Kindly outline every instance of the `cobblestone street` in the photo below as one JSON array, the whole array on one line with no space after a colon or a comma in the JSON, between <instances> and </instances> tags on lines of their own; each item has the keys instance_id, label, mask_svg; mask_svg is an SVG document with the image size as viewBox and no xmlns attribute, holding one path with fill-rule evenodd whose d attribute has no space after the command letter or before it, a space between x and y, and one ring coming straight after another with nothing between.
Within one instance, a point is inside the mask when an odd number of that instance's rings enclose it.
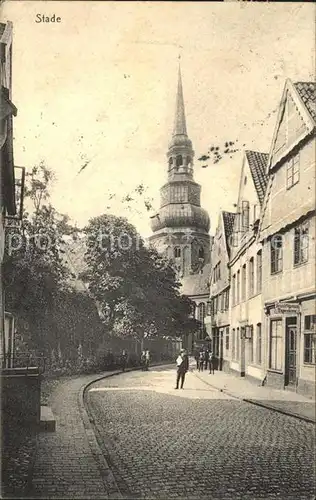
<instances>
[{"instance_id":1,"label":"cobblestone street","mask_svg":"<svg viewBox=\"0 0 316 500\"><path fill-rule=\"evenodd\" d=\"M314 499L313 461L314 429L312 424L231 398L207 385L192 373L188 373L184 390L175 390L175 369L153 368L148 372L133 372L97 382L91 386L87 396L89 411L94 422L98 440L124 498L189 498L223 498L227 499L264 498L289 498Z\"/></svg>"}]
</instances>

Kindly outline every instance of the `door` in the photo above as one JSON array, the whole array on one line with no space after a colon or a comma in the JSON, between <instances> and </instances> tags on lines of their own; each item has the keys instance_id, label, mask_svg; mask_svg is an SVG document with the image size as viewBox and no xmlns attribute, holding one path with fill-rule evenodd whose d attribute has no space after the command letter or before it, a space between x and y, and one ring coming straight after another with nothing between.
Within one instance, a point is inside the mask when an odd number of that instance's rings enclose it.
<instances>
[{"instance_id":1,"label":"door","mask_svg":"<svg viewBox=\"0 0 316 500\"><path fill-rule=\"evenodd\" d=\"M286 329L286 352L285 375L285 386L296 386L297 370L297 366L296 362L297 354L297 327L292 325L288 325Z\"/></svg>"}]
</instances>

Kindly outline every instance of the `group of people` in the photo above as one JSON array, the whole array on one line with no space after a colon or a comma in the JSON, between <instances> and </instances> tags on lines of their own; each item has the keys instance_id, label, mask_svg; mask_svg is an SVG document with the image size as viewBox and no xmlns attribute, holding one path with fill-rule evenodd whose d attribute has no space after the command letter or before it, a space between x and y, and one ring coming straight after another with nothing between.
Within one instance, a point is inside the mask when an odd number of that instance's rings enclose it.
<instances>
[{"instance_id":1,"label":"group of people","mask_svg":"<svg viewBox=\"0 0 316 500\"><path fill-rule=\"evenodd\" d=\"M210 373L214 373L215 365L216 361L216 357L212 351L204 348L199 351L195 353L195 357L197 364L197 369L200 371L206 370L209 366ZM189 369L189 358L186 350L182 348L176 360L177 368L176 386L175 389L179 389L179 383L182 390L183 388L186 373Z\"/></svg>"},{"instance_id":2,"label":"group of people","mask_svg":"<svg viewBox=\"0 0 316 500\"><path fill-rule=\"evenodd\" d=\"M209 350L206 348L196 352L195 354L195 358L197 365L198 372L209 369L209 374L214 373L216 358L213 352Z\"/></svg>"}]
</instances>

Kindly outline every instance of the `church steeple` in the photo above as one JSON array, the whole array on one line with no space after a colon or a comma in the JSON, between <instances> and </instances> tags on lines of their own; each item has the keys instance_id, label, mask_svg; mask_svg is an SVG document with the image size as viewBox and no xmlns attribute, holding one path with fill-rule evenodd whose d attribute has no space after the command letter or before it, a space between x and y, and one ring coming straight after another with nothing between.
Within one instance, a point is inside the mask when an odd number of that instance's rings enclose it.
<instances>
[{"instance_id":1,"label":"church steeple","mask_svg":"<svg viewBox=\"0 0 316 500\"><path fill-rule=\"evenodd\" d=\"M173 132L167 153L168 161L168 176L170 180L182 177L193 179L193 162L194 152L192 148L192 143L188 136L187 132L185 112L182 83L181 69L179 63L178 76L178 82L176 100L174 124Z\"/></svg>"},{"instance_id":2,"label":"church steeple","mask_svg":"<svg viewBox=\"0 0 316 500\"><path fill-rule=\"evenodd\" d=\"M181 70L180 64L179 62L178 75L178 87L177 92L176 105L174 125L173 136L178 135L183 135L187 136L186 120L185 115L185 111L183 93L182 83Z\"/></svg>"},{"instance_id":3,"label":"church steeple","mask_svg":"<svg viewBox=\"0 0 316 500\"><path fill-rule=\"evenodd\" d=\"M181 72L179 64L174 124L173 131L167 154L168 162L168 181L160 188L161 200L159 212L151 220L151 225L153 232L150 241L152 245L172 260L180 277L184 277L200 271L204 264L208 263L210 258L210 238L209 234L210 220L208 213L201 206L201 186L193 180L193 161L194 153L191 141L188 136L187 132Z\"/></svg>"}]
</instances>

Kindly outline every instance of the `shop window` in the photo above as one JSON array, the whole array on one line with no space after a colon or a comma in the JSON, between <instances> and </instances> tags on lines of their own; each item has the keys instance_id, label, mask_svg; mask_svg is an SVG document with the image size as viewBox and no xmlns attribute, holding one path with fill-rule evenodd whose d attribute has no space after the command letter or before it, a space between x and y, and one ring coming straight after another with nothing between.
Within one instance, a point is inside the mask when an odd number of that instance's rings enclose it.
<instances>
[{"instance_id":1,"label":"shop window","mask_svg":"<svg viewBox=\"0 0 316 500\"><path fill-rule=\"evenodd\" d=\"M316 315L308 315L304 317L304 363L309 364L316 364Z\"/></svg>"},{"instance_id":2,"label":"shop window","mask_svg":"<svg viewBox=\"0 0 316 500\"><path fill-rule=\"evenodd\" d=\"M270 243L270 254L271 274L278 273L276 272L281 272L283 269L283 240L282 235L274 235L271 240Z\"/></svg>"},{"instance_id":3,"label":"shop window","mask_svg":"<svg viewBox=\"0 0 316 500\"><path fill-rule=\"evenodd\" d=\"M294 265L302 264L308 261L309 234L309 226L308 222L297 226L294 230Z\"/></svg>"},{"instance_id":4,"label":"shop window","mask_svg":"<svg viewBox=\"0 0 316 500\"><path fill-rule=\"evenodd\" d=\"M270 334L269 357L269 368L276 370L282 370L283 344L282 320L277 320L271 320L270 327Z\"/></svg>"}]
</instances>

